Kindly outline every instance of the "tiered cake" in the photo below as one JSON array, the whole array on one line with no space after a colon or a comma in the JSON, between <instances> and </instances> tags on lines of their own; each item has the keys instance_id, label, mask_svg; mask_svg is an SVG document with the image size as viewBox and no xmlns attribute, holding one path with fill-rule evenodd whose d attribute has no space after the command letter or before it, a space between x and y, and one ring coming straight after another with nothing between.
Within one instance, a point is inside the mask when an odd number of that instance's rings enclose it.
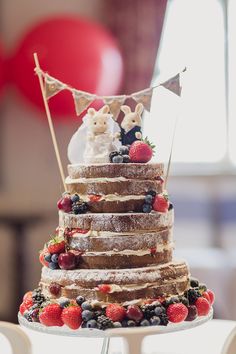
<instances>
[{"instance_id":1,"label":"tiered cake","mask_svg":"<svg viewBox=\"0 0 236 354\"><path fill-rule=\"evenodd\" d=\"M109 106L104 106L98 112L90 107L82 125L72 138L69 145L68 154L72 164L68 166L69 176L65 180L66 191L58 202L59 216L59 225L41 252L39 258L43 266L39 288L26 294L20 307L20 312L28 321L41 323L46 326L61 326L66 325L72 329L85 328L95 328L104 330L109 328L160 325L166 325L171 322L193 321L198 316L204 316L208 314L214 299L214 294L196 280L190 277L186 262L173 260L173 236L174 210L164 189L163 164L149 162L153 154L153 146L146 139L142 141L141 126L141 114L144 107L139 103L133 113L127 105L121 107L125 115L121 124L120 133L112 134L112 128L116 123L109 113ZM85 136L85 146L80 145ZM83 153L82 163L79 154Z\"/></svg>"},{"instance_id":2,"label":"tiered cake","mask_svg":"<svg viewBox=\"0 0 236 354\"><path fill-rule=\"evenodd\" d=\"M66 180L66 185L71 195L78 193L81 198L89 203L90 213L76 215L59 211L59 224L60 232L65 232L67 250L81 252L78 269L74 270L55 270L48 268L43 268L41 282L43 293L50 297L55 297L49 292L50 283L55 282L61 286L59 297L63 296L74 299L80 294L90 300L97 300L107 302L127 303L131 301L139 303L151 298L183 294L189 285L189 273L185 262L172 261L174 212L172 207L165 213L152 212L148 213L141 213L145 198L149 191L161 193L163 184L163 164L106 164L85 166L81 165L69 166L69 176ZM104 293L98 289L103 284L109 284L110 290Z\"/></svg>"}]
</instances>

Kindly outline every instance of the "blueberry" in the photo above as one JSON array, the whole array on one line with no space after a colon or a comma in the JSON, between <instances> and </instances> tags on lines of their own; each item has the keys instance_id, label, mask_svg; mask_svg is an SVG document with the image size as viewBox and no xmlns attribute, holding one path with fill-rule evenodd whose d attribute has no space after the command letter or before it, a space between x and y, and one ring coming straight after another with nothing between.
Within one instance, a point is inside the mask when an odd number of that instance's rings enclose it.
<instances>
[{"instance_id":1,"label":"blueberry","mask_svg":"<svg viewBox=\"0 0 236 354\"><path fill-rule=\"evenodd\" d=\"M119 152L123 155L128 155L129 153L129 148L127 146L123 145L122 145L119 150Z\"/></svg>"},{"instance_id":2,"label":"blueberry","mask_svg":"<svg viewBox=\"0 0 236 354\"><path fill-rule=\"evenodd\" d=\"M135 327L136 325L135 321L131 320L130 319L127 323L127 326L130 327Z\"/></svg>"},{"instance_id":3,"label":"blueberry","mask_svg":"<svg viewBox=\"0 0 236 354\"><path fill-rule=\"evenodd\" d=\"M47 262L51 262L51 254L48 254L44 256L45 261Z\"/></svg>"},{"instance_id":4,"label":"blueberry","mask_svg":"<svg viewBox=\"0 0 236 354\"><path fill-rule=\"evenodd\" d=\"M70 304L70 300L68 299L63 299L59 301L59 304L61 308L65 308L66 307Z\"/></svg>"},{"instance_id":5,"label":"blueberry","mask_svg":"<svg viewBox=\"0 0 236 354\"><path fill-rule=\"evenodd\" d=\"M155 197L157 193L155 192L157 191L152 190L148 191L147 195L148 193L148 195L152 195L152 197Z\"/></svg>"},{"instance_id":6,"label":"blueberry","mask_svg":"<svg viewBox=\"0 0 236 354\"><path fill-rule=\"evenodd\" d=\"M152 205L148 204L145 203L145 205L144 203L142 209L144 213L150 213L152 209Z\"/></svg>"},{"instance_id":7,"label":"blueberry","mask_svg":"<svg viewBox=\"0 0 236 354\"><path fill-rule=\"evenodd\" d=\"M123 325L119 322L114 322L113 325L114 328L121 328L122 326Z\"/></svg>"},{"instance_id":8,"label":"blueberry","mask_svg":"<svg viewBox=\"0 0 236 354\"><path fill-rule=\"evenodd\" d=\"M141 321L140 326L144 327L145 326L149 326L150 324L151 323L147 320L145 319Z\"/></svg>"},{"instance_id":9,"label":"blueberry","mask_svg":"<svg viewBox=\"0 0 236 354\"><path fill-rule=\"evenodd\" d=\"M130 158L129 155L123 155L123 162L125 163L129 163L130 162Z\"/></svg>"},{"instance_id":10,"label":"blueberry","mask_svg":"<svg viewBox=\"0 0 236 354\"><path fill-rule=\"evenodd\" d=\"M80 199L79 195L77 194L75 194L71 196L71 199L72 203L75 203L79 201Z\"/></svg>"},{"instance_id":11,"label":"blueberry","mask_svg":"<svg viewBox=\"0 0 236 354\"><path fill-rule=\"evenodd\" d=\"M92 319L88 321L86 325L87 328L97 328L97 321L93 319Z\"/></svg>"},{"instance_id":12,"label":"blueberry","mask_svg":"<svg viewBox=\"0 0 236 354\"><path fill-rule=\"evenodd\" d=\"M191 278L190 281L190 285L193 289L194 288L199 286L199 282L198 279L194 278Z\"/></svg>"},{"instance_id":13,"label":"blueberry","mask_svg":"<svg viewBox=\"0 0 236 354\"><path fill-rule=\"evenodd\" d=\"M118 151L114 151L109 154L109 158L111 163L113 162L113 157L119 155L119 152Z\"/></svg>"},{"instance_id":14,"label":"blueberry","mask_svg":"<svg viewBox=\"0 0 236 354\"><path fill-rule=\"evenodd\" d=\"M84 310L90 310L91 312L92 308L92 305L88 302L84 302L84 301L83 299L81 307L83 311ZM83 298L82 296L81 298ZM77 299L76 300L77 302Z\"/></svg>"},{"instance_id":15,"label":"blueberry","mask_svg":"<svg viewBox=\"0 0 236 354\"><path fill-rule=\"evenodd\" d=\"M88 310L84 310L83 312L82 310L82 318L84 321L88 321L92 319L93 319L94 315L94 314L93 312Z\"/></svg>"},{"instance_id":16,"label":"blueberry","mask_svg":"<svg viewBox=\"0 0 236 354\"><path fill-rule=\"evenodd\" d=\"M163 314L163 307L156 307L154 310L154 312L156 316L161 316L159 315Z\"/></svg>"},{"instance_id":17,"label":"blueberry","mask_svg":"<svg viewBox=\"0 0 236 354\"><path fill-rule=\"evenodd\" d=\"M50 262L48 266L50 269L54 270L59 268L58 263Z\"/></svg>"},{"instance_id":18,"label":"blueberry","mask_svg":"<svg viewBox=\"0 0 236 354\"><path fill-rule=\"evenodd\" d=\"M123 320L121 324L122 324L122 327L127 327L128 325L127 324L127 320Z\"/></svg>"},{"instance_id":19,"label":"blueberry","mask_svg":"<svg viewBox=\"0 0 236 354\"><path fill-rule=\"evenodd\" d=\"M145 203L148 204L152 204L153 198L153 196L149 194L145 196Z\"/></svg>"},{"instance_id":20,"label":"blueberry","mask_svg":"<svg viewBox=\"0 0 236 354\"><path fill-rule=\"evenodd\" d=\"M159 325L161 321L159 317L157 316L153 316L150 320L151 325Z\"/></svg>"},{"instance_id":21,"label":"blueberry","mask_svg":"<svg viewBox=\"0 0 236 354\"><path fill-rule=\"evenodd\" d=\"M78 296L76 299L77 304L80 305L85 301L85 298L82 296Z\"/></svg>"},{"instance_id":22,"label":"blueberry","mask_svg":"<svg viewBox=\"0 0 236 354\"><path fill-rule=\"evenodd\" d=\"M58 256L59 258L58 254L53 254L51 257L51 262L56 263L58 263Z\"/></svg>"},{"instance_id":23,"label":"blueberry","mask_svg":"<svg viewBox=\"0 0 236 354\"><path fill-rule=\"evenodd\" d=\"M183 303L187 308L189 305L189 301L186 297L182 296L180 296L179 299L181 303Z\"/></svg>"},{"instance_id":24,"label":"blueberry","mask_svg":"<svg viewBox=\"0 0 236 354\"><path fill-rule=\"evenodd\" d=\"M123 163L123 156L119 155L115 156L114 156L112 160L113 163Z\"/></svg>"}]
</instances>

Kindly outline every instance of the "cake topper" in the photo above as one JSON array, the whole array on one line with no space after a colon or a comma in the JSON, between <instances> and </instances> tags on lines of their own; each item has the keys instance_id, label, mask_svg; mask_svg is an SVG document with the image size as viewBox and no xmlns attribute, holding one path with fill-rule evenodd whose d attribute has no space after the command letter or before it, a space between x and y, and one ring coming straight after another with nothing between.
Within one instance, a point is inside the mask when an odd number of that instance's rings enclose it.
<instances>
[{"instance_id":1,"label":"cake topper","mask_svg":"<svg viewBox=\"0 0 236 354\"><path fill-rule=\"evenodd\" d=\"M89 108L86 115L83 119L83 123L72 137L68 147L68 157L71 163L105 163L109 162L109 155L111 151L118 150L121 145L117 137L117 133L120 131L119 126L113 119L111 114L109 114L109 105L105 105L97 112L94 108Z\"/></svg>"},{"instance_id":2,"label":"cake topper","mask_svg":"<svg viewBox=\"0 0 236 354\"><path fill-rule=\"evenodd\" d=\"M138 103L135 108L135 112L132 112L129 106L125 105L121 106L121 110L125 115L121 123L121 130L120 139L122 143L122 145L131 145L134 141L139 140L141 140L142 136L141 129L142 122L141 115L143 111L144 107L142 103Z\"/></svg>"}]
</instances>

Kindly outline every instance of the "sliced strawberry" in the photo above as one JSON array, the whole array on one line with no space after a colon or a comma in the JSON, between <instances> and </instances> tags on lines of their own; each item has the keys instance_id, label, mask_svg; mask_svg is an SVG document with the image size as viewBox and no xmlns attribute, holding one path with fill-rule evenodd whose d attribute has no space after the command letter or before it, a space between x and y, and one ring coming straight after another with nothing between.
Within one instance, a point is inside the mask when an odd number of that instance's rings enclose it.
<instances>
[{"instance_id":1,"label":"sliced strawberry","mask_svg":"<svg viewBox=\"0 0 236 354\"><path fill-rule=\"evenodd\" d=\"M26 292L23 298L23 302L29 299L33 300L32 299L32 291L27 291L29 292Z\"/></svg>"},{"instance_id":2,"label":"sliced strawberry","mask_svg":"<svg viewBox=\"0 0 236 354\"><path fill-rule=\"evenodd\" d=\"M166 213L168 211L169 205L168 195L163 193L164 194L157 194L154 198L153 205L153 209L158 212L161 212Z\"/></svg>"},{"instance_id":3,"label":"sliced strawberry","mask_svg":"<svg viewBox=\"0 0 236 354\"><path fill-rule=\"evenodd\" d=\"M88 197L91 203L92 202L97 202L101 200L102 196L101 195L97 195L91 194L92 195L88 195Z\"/></svg>"},{"instance_id":4,"label":"sliced strawberry","mask_svg":"<svg viewBox=\"0 0 236 354\"><path fill-rule=\"evenodd\" d=\"M45 258L46 255L49 255L49 252L47 248L44 248L44 249L40 251L39 258L40 263L44 266L48 267L49 263L49 262L46 261Z\"/></svg>"},{"instance_id":5,"label":"sliced strawberry","mask_svg":"<svg viewBox=\"0 0 236 354\"><path fill-rule=\"evenodd\" d=\"M98 290L101 292L107 294L105 293L110 293L111 289L111 286L107 284L102 284L98 286Z\"/></svg>"},{"instance_id":6,"label":"sliced strawberry","mask_svg":"<svg viewBox=\"0 0 236 354\"><path fill-rule=\"evenodd\" d=\"M48 242L47 247L50 254L59 254L65 251L65 240L61 237L56 236Z\"/></svg>"}]
</instances>

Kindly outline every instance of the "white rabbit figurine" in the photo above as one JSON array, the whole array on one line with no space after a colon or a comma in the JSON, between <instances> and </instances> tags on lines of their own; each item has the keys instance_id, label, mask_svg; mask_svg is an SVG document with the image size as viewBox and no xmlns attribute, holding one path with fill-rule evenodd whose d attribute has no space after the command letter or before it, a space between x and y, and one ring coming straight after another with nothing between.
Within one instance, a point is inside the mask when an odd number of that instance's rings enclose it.
<instances>
[{"instance_id":1,"label":"white rabbit figurine","mask_svg":"<svg viewBox=\"0 0 236 354\"><path fill-rule=\"evenodd\" d=\"M132 112L129 106L125 105L121 106L121 110L125 113L125 115L121 123L121 130L120 139L122 143L122 145L131 145L134 141L143 139L142 138L141 128L142 122L141 115L143 111L144 108L142 103L138 103L135 108L135 112Z\"/></svg>"},{"instance_id":2,"label":"white rabbit figurine","mask_svg":"<svg viewBox=\"0 0 236 354\"><path fill-rule=\"evenodd\" d=\"M93 108L89 108L86 115L83 120L83 123L76 133L72 137L68 147L68 156L71 163L79 163L84 162L85 164L94 163L105 163L109 162L109 156L110 152L118 150L120 146L120 142L118 141L116 132L120 130L118 124L112 119L112 115L109 112L109 106L105 104L98 112ZM81 153L83 150L82 157L82 162L81 159Z\"/></svg>"}]
</instances>

